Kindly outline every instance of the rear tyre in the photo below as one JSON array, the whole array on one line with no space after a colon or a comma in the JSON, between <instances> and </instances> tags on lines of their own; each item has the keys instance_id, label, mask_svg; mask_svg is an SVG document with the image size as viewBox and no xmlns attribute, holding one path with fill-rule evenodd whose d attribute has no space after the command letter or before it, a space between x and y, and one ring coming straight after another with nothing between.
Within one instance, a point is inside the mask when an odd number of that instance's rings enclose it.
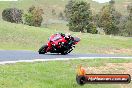
<instances>
[{"instance_id":1,"label":"rear tyre","mask_svg":"<svg viewBox=\"0 0 132 88\"><path fill-rule=\"evenodd\" d=\"M39 54L43 54L48 53L46 51L48 47L47 45L43 45L39 50L39 52L38 50Z\"/></svg>"}]
</instances>

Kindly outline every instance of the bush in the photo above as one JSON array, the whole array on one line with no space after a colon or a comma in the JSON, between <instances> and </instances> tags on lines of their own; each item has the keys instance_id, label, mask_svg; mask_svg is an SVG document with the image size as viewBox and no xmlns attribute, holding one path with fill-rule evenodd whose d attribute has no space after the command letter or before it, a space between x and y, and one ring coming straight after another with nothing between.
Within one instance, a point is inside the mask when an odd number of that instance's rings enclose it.
<instances>
[{"instance_id":1,"label":"bush","mask_svg":"<svg viewBox=\"0 0 132 88\"><path fill-rule=\"evenodd\" d=\"M65 10L64 11L66 19L67 20L69 20L72 13L72 9L73 5L75 2L75 0L69 0L67 4L65 6Z\"/></svg>"},{"instance_id":2,"label":"bush","mask_svg":"<svg viewBox=\"0 0 132 88\"><path fill-rule=\"evenodd\" d=\"M106 34L111 35L111 34L115 35L119 34L119 30L118 25L120 23L121 13L120 13L117 11L116 10L114 6L114 0L112 0L108 3L110 4L108 5L103 6L103 7L100 12L98 16L99 18L97 19L99 19L97 23L100 28L104 28L103 29L105 33Z\"/></svg>"},{"instance_id":3,"label":"bush","mask_svg":"<svg viewBox=\"0 0 132 88\"><path fill-rule=\"evenodd\" d=\"M127 35L125 36L129 36L132 37L132 21L130 20L129 20L126 22L125 29L126 27L125 32Z\"/></svg>"},{"instance_id":4,"label":"bush","mask_svg":"<svg viewBox=\"0 0 132 88\"><path fill-rule=\"evenodd\" d=\"M76 32L84 32L93 33L97 33L95 32L96 28L95 30L92 23L92 14L90 8L90 4L86 3L88 2L81 1L77 1L79 2L74 2L72 7L70 11L70 15L68 16L69 18L69 22L68 27L69 25L69 30Z\"/></svg>"},{"instance_id":5,"label":"bush","mask_svg":"<svg viewBox=\"0 0 132 88\"><path fill-rule=\"evenodd\" d=\"M16 23L22 23L22 17L23 11L16 8L6 8L8 9L4 9L2 13L2 19L9 22Z\"/></svg>"},{"instance_id":6,"label":"bush","mask_svg":"<svg viewBox=\"0 0 132 88\"><path fill-rule=\"evenodd\" d=\"M97 34L98 32L97 28L95 24L91 24L90 28L91 27L87 32L88 33Z\"/></svg>"},{"instance_id":7,"label":"bush","mask_svg":"<svg viewBox=\"0 0 132 88\"><path fill-rule=\"evenodd\" d=\"M130 3L127 7L128 12L128 16L123 16L121 21L120 22L119 26L120 28L119 27L120 31L120 35L123 36L127 36L132 37L132 3Z\"/></svg>"},{"instance_id":8,"label":"bush","mask_svg":"<svg viewBox=\"0 0 132 88\"><path fill-rule=\"evenodd\" d=\"M43 15L43 9L40 9L38 6L37 8L34 6L33 6L29 8L28 13L24 15L25 20L24 18L25 24L26 24L30 26L40 27L43 20L42 13Z\"/></svg>"},{"instance_id":9,"label":"bush","mask_svg":"<svg viewBox=\"0 0 132 88\"><path fill-rule=\"evenodd\" d=\"M130 35L132 38L132 3L130 3L130 6L129 4L127 8L129 13L128 19L125 26L126 28L125 32L126 31L129 37Z\"/></svg>"}]
</instances>

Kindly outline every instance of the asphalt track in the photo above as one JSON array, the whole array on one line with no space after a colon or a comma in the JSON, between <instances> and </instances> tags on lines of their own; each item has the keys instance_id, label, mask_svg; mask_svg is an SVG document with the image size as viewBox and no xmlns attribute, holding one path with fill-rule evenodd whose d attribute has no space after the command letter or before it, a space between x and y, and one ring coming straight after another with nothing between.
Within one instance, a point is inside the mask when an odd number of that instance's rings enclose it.
<instances>
[{"instance_id":1,"label":"asphalt track","mask_svg":"<svg viewBox=\"0 0 132 88\"><path fill-rule=\"evenodd\" d=\"M20 50L22 51L18 50L0 50L0 62L9 61L17 61L24 60L22 61L27 60L32 60L36 59L43 60L47 59L50 60L54 60L58 59L60 60L64 60L68 58L70 59L77 58L90 58L88 59L93 58L132 58L132 56L115 55L113 54L79 54L71 53L67 55L53 54L47 53L49 54L38 54L38 52L32 51Z\"/></svg>"}]
</instances>

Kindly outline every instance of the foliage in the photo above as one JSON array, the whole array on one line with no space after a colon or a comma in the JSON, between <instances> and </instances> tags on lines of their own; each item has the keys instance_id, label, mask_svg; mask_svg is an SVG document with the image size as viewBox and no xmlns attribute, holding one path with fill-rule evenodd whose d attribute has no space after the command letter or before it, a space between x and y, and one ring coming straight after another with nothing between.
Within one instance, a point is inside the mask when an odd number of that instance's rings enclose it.
<instances>
[{"instance_id":1,"label":"foliage","mask_svg":"<svg viewBox=\"0 0 132 88\"><path fill-rule=\"evenodd\" d=\"M88 33L97 34L98 32L96 25L92 23L90 27L91 27L89 31L87 31Z\"/></svg>"},{"instance_id":2,"label":"foliage","mask_svg":"<svg viewBox=\"0 0 132 88\"><path fill-rule=\"evenodd\" d=\"M88 2L81 1L77 1L79 2L74 2L72 7L70 11L69 20L69 25L68 23L69 29L70 30L76 32L84 32L93 33L97 33L94 28L93 26L92 19L92 13L90 9L90 4L86 3Z\"/></svg>"},{"instance_id":3,"label":"foliage","mask_svg":"<svg viewBox=\"0 0 132 88\"><path fill-rule=\"evenodd\" d=\"M126 24L125 28L126 27L125 31L127 34L127 36L132 36L132 21L130 20L129 19L126 23Z\"/></svg>"},{"instance_id":4,"label":"foliage","mask_svg":"<svg viewBox=\"0 0 132 88\"><path fill-rule=\"evenodd\" d=\"M128 19L131 20L132 20L132 3L130 3L127 7L127 8L129 15Z\"/></svg>"},{"instance_id":5,"label":"foliage","mask_svg":"<svg viewBox=\"0 0 132 88\"><path fill-rule=\"evenodd\" d=\"M67 2L69 3L65 5L65 11L64 9L66 19L69 20L71 13L72 15L72 10L73 4L76 2L74 0L70 0Z\"/></svg>"},{"instance_id":6,"label":"foliage","mask_svg":"<svg viewBox=\"0 0 132 88\"><path fill-rule=\"evenodd\" d=\"M128 12L128 16L124 17L123 20L121 20L120 24L119 28L120 26L120 35L125 36L132 36L132 3L128 5L127 8Z\"/></svg>"},{"instance_id":7,"label":"foliage","mask_svg":"<svg viewBox=\"0 0 132 88\"><path fill-rule=\"evenodd\" d=\"M16 8L7 8L3 10L2 15L2 19L9 22L16 23L22 23L22 17L23 11Z\"/></svg>"},{"instance_id":8,"label":"foliage","mask_svg":"<svg viewBox=\"0 0 132 88\"><path fill-rule=\"evenodd\" d=\"M132 36L132 3L130 4L129 4L127 8L129 13L128 19L126 23L126 30L128 34L128 36Z\"/></svg>"},{"instance_id":9,"label":"foliage","mask_svg":"<svg viewBox=\"0 0 132 88\"><path fill-rule=\"evenodd\" d=\"M116 10L114 6L114 1L113 0L109 2L109 5L102 6L104 7L102 8L100 13L99 14L99 19L98 23L97 23L99 27L103 28L104 32L107 34L114 34L115 35L119 33L119 29L117 25L119 24L121 16L121 14L117 11Z\"/></svg>"},{"instance_id":10,"label":"foliage","mask_svg":"<svg viewBox=\"0 0 132 88\"><path fill-rule=\"evenodd\" d=\"M28 26L33 26L40 27L43 20L42 14L43 15L44 14L43 11L44 10L38 7L32 6L31 6L28 11L28 13L24 15L25 20L25 24L30 25Z\"/></svg>"}]
</instances>

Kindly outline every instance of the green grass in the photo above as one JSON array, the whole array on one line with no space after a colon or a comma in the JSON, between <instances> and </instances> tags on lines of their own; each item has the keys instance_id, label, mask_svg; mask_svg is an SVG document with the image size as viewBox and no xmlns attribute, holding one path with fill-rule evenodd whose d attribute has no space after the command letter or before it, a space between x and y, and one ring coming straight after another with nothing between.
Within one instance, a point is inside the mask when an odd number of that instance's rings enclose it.
<instances>
[{"instance_id":1,"label":"green grass","mask_svg":"<svg viewBox=\"0 0 132 88\"><path fill-rule=\"evenodd\" d=\"M59 31L68 32L69 30L68 31L68 26L66 26L66 24L55 23L53 24L47 25L47 28L52 29Z\"/></svg>"},{"instance_id":2,"label":"green grass","mask_svg":"<svg viewBox=\"0 0 132 88\"><path fill-rule=\"evenodd\" d=\"M111 37L107 35L101 35L97 34L93 35L94 34L83 33L71 32L66 28L67 29L62 28L62 30L60 29L54 29L42 28L29 26L21 24L16 24L3 21L1 21L0 24L0 49L13 50L32 50L37 51L42 45L47 43L48 39L48 37L52 34L59 32L61 32L65 33L70 32L73 36L77 36L81 38L81 41L77 45L74 51L74 52L79 53L108 53L113 50L127 49L131 50L132 48L132 38L123 37L117 36L111 36ZM124 54L129 55L132 53L130 52L115 52L115 54ZM52 26L51 28L53 28Z\"/></svg>"},{"instance_id":3,"label":"green grass","mask_svg":"<svg viewBox=\"0 0 132 88\"><path fill-rule=\"evenodd\" d=\"M59 13L64 11L65 5L67 4L68 0L19 0L16 2L4 2L0 1L0 12L4 11L3 10L3 9L11 7L14 7L19 8L24 10L24 12L31 6L33 5L38 6L44 9L44 13L45 13L44 15L46 16L45 19L48 18L52 19L51 18L53 17L54 18L51 13L52 9L55 9L57 14L59 14ZM127 14L127 10L125 6L127 3L127 2L131 2L131 0L115 0L116 2L115 7L116 5L117 11L118 9L121 13L122 11L122 14ZM95 13L99 12L103 5L107 4L108 3L103 4L95 2L91 0L82 0L85 1L91 4L91 8L93 12L94 13Z\"/></svg>"},{"instance_id":4,"label":"green grass","mask_svg":"<svg viewBox=\"0 0 132 88\"><path fill-rule=\"evenodd\" d=\"M58 19L58 16L60 12L64 12L65 5L67 4L68 0L19 0L16 2L0 2L0 12L1 14L2 12L3 10L3 9L7 8L11 8L15 7L21 9L23 9L25 13L27 11L30 6L34 5L40 7L44 10L44 13L43 17L45 20L43 21L46 21L46 19ZM95 8L94 10L95 12L99 10L98 8L99 8L103 6L95 2L92 2L92 0L88 0L88 3L89 1L92 5L93 6L92 9ZM55 9L56 15L53 16L52 13L52 9ZM96 6L97 8L93 7ZM1 15L0 13L0 18L1 16Z\"/></svg>"},{"instance_id":5,"label":"green grass","mask_svg":"<svg viewBox=\"0 0 132 88\"><path fill-rule=\"evenodd\" d=\"M97 66L95 67L101 66L105 64L110 62L114 63L118 61L119 59L115 61L114 59L91 59L87 60L78 60L60 61L43 62L25 63L18 63L14 64L0 65L0 88L83 88L119 88L122 86L118 84L89 84L82 86L81 86L77 84L75 79L77 66L81 64L86 67ZM128 59L120 59L119 63L121 63L132 62L132 60ZM130 83L129 85L131 85Z\"/></svg>"}]
</instances>

